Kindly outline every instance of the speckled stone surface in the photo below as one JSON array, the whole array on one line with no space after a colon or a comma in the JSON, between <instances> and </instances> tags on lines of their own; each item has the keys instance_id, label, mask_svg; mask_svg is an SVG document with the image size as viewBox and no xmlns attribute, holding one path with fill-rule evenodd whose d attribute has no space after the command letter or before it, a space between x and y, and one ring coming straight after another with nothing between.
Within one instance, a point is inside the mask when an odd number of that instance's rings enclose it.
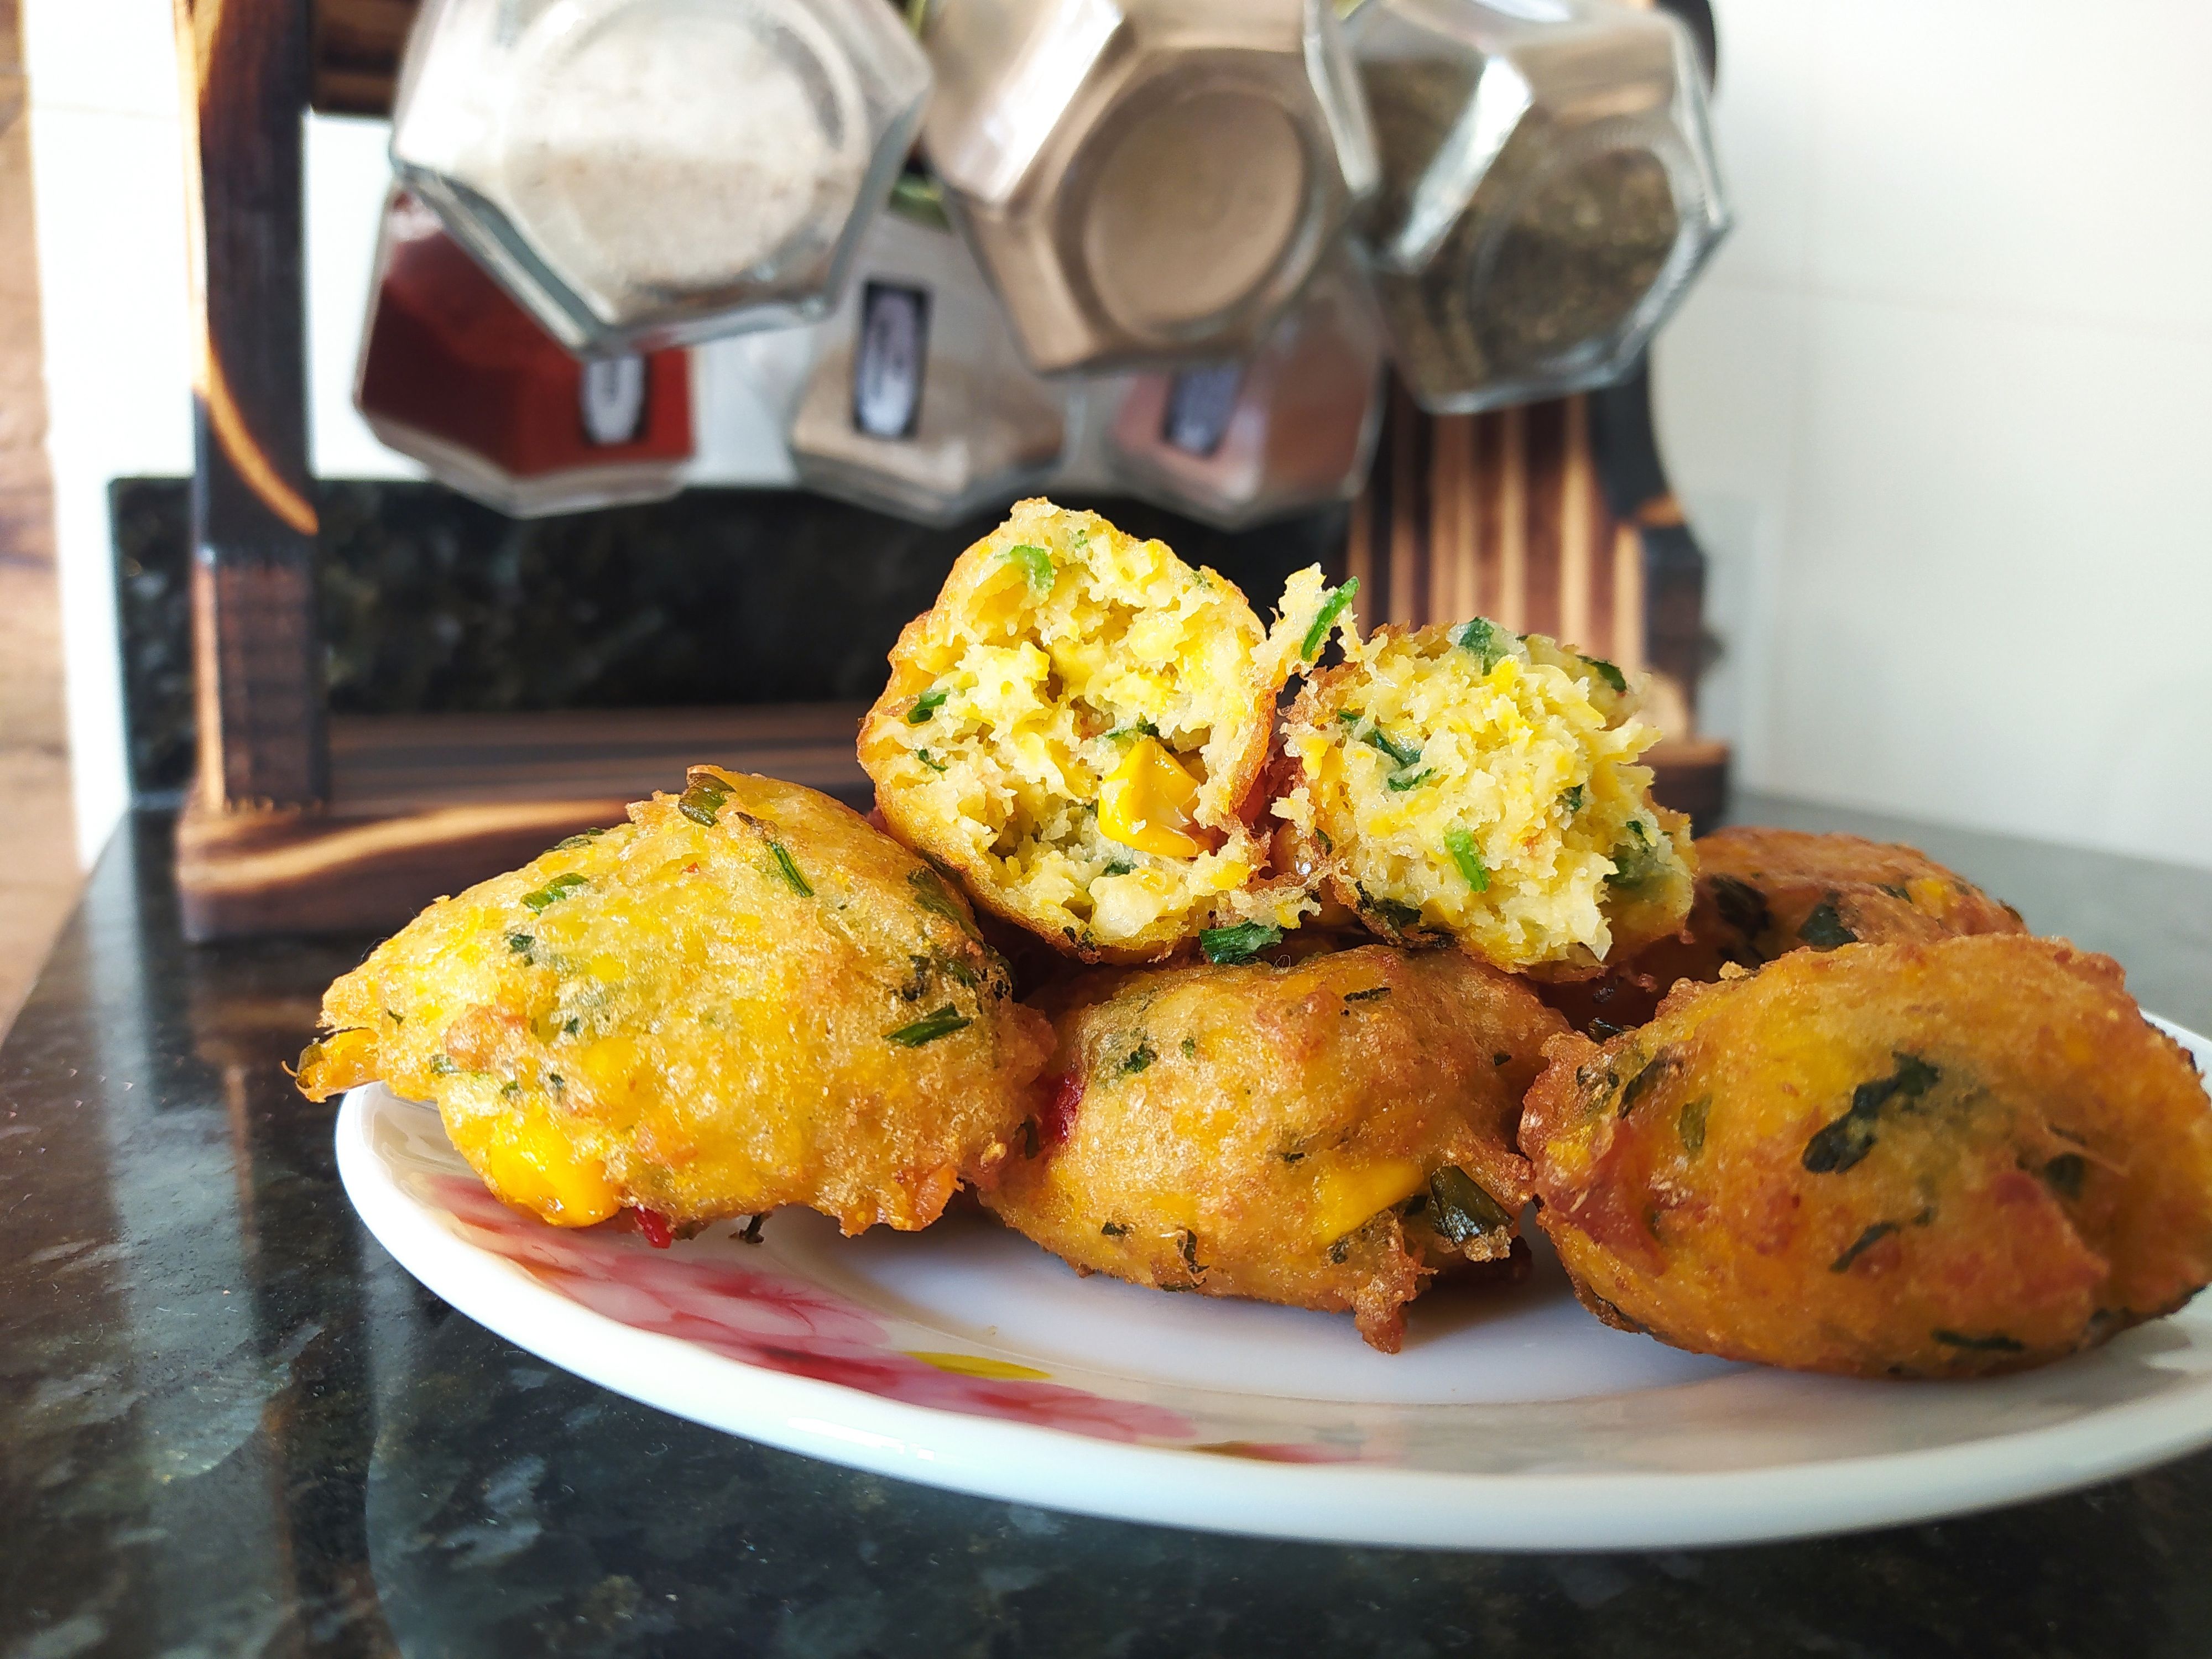
<instances>
[{"instance_id":1,"label":"speckled stone surface","mask_svg":"<svg viewBox=\"0 0 2212 1659\"><path fill-rule=\"evenodd\" d=\"M864 1476L698 1429L561 1374L447 1310L402 1273L355 1221L333 1172L332 1108L301 1102L278 1066L301 1046L321 984L359 958L368 940L184 946L176 933L164 821L144 817L111 849L0 1057L0 1645L3 1659L167 1654L1006 1656L1182 1659L1243 1654L1431 1656L2122 1656L2180 1659L2212 1653L2212 1455L2076 1495L1968 1519L1849 1538L1725 1551L1523 1557L1358 1549L1218 1537L1061 1516ZM2212 876L1952 831L1918 837L2021 904L2031 920L2120 955L2150 1006L2212 1025ZM1759 818L1838 822L1844 815L1758 802Z\"/></svg>"}]
</instances>

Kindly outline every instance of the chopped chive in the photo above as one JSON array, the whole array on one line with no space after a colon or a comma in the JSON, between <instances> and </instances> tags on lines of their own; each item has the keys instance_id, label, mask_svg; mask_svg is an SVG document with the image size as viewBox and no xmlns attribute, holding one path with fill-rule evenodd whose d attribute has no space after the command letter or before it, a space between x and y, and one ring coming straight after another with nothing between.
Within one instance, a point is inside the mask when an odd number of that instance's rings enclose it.
<instances>
[{"instance_id":1,"label":"chopped chive","mask_svg":"<svg viewBox=\"0 0 2212 1659\"><path fill-rule=\"evenodd\" d=\"M777 841L770 839L768 843L770 853L783 879L801 897L814 897L814 890L803 876L786 848Z\"/></svg>"},{"instance_id":2,"label":"chopped chive","mask_svg":"<svg viewBox=\"0 0 2212 1659\"><path fill-rule=\"evenodd\" d=\"M1661 875L1662 866L1658 848L1642 817L1632 817L1625 826L1631 838L1616 844L1609 857L1616 868L1604 878L1609 886L1629 889L1638 888Z\"/></svg>"},{"instance_id":3,"label":"chopped chive","mask_svg":"<svg viewBox=\"0 0 2212 1659\"><path fill-rule=\"evenodd\" d=\"M1391 996L1391 988L1386 985L1370 988L1358 991L1345 994L1343 1000L1347 1003L1382 1000Z\"/></svg>"},{"instance_id":4,"label":"chopped chive","mask_svg":"<svg viewBox=\"0 0 2212 1659\"><path fill-rule=\"evenodd\" d=\"M1392 774L1386 779L1386 787L1392 793L1404 793L1430 781L1436 776L1436 769L1431 768L1410 775L1405 769Z\"/></svg>"},{"instance_id":5,"label":"chopped chive","mask_svg":"<svg viewBox=\"0 0 2212 1659\"><path fill-rule=\"evenodd\" d=\"M1837 896L1832 894L1812 908L1797 931L1798 939L1819 951L1831 950L1856 941L1858 937L1840 918L1837 905Z\"/></svg>"},{"instance_id":6,"label":"chopped chive","mask_svg":"<svg viewBox=\"0 0 2212 1659\"><path fill-rule=\"evenodd\" d=\"M519 954L527 954L534 943L534 938L530 935L518 933L510 934L506 938L510 952Z\"/></svg>"},{"instance_id":7,"label":"chopped chive","mask_svg":"<svg viewBox=\"0 0 2212 1659\"><path fill-rule=\"evenodd\" d=\"M1488 674L1506 657L1512 653L1519 637L1484 618L1475 617L1450 630L1448 635L1452 643L1478 657L1483 673Z\"/></svg>"},{"instance_id":8,"label":"chopped chive","mask_svg":"<svg viewBox=\"0 0 2212 1659\"><path fill-rule=\"evenodd\" d=\"M947 701L950 692L946 688L934 687L919 696L906 714L906 722L914 726L927 723L939 708Z\"/></svg>"},{"instance_id":9,"label":"chopped chive","mask_svg":"<svg viewBox=\"0 0 2212 1659\"><path fill-rule=\"evenodd\" d=\"M1157 1057L1157 1053L1147 1039L1140 1036L1137 1045L1122 1059L1116 1070L1116 1075L1127 1075L1141 1072L1148 1068Z\"/></svg>"},{"instance_id":10,"label":"chopped chive","mask_svg":"<svg viewBox=\"0 0 2212 1659\"><path fill-rule=\"evenodd\" d=\"M1150 719L1140 719L1133 723L1112 729L1103 734L1106 740L1117 741L1141 735L1158 738L1161 735L1157 726Z\"/></svg>"},{"instance_id":11,"label":"chopped chive","mask_svg":"<svg viewBox=\"0 0 2212 1659\"><path fill-rule=\"evenodd\" d=\"M592 828L567 837L556 844L553 851L570 850L585 846L605 833L605 828Z\"/></svg>"},{"instance_id":12,"label":"chopped chive","mask_svg":"<svg viewBox=\"0 0 2212 1659\"><path fill-rule=\"evenodd\" d=\"M1181 1040L1180 1051L1183 1057L1187 1059L1195 1058L1197 1052L1197 1045L1194 1038L1187 1036Z\"/></svg>"},{"instance_id":13,"label":"chopped chive","mask_svg":"<svg viewBox=\"0 0 2212 1659\"><path fill-rule=\"evenodd\" d=\"M913 751L915 757L925 765L939 773L948 770L946 763L935 758L927 748L921 748Z\"/></svg>"},{"instance_id":14,"label":"chopped chive","mask_svg":"<svg viewBox=\"0 0 2212 1659\"><path fill-rule=\"evenodd\" d=\"M457 1068L453 1061L444 1053L437 1053L431 1057L428 1063L428 1070L434 1075L443 1076L453 1073Z\"/></svg>"},{"instance_id":15,"label":"chopped chive","mask_svg":"<svg viewBox=\"0 0 2212 1659\"><path fill-rule=\"evenodd\" d=\"M2024 1346L2019 1341L2002 1334L1982 1336L1968 1335L1942 1328L1934 1328L1929 1334L1940 1344L1968 1351L2015 1353L2025 1352Z\"/></svg>"},{"instance_id":16,"label":"chopped chive","mask_svg":"<svg viewBox=\"0 0 2212 1659\"><path fill-rule=\"evenodd\" d=\"M1283 929L1264 922L1255 921L1203 930L1199 935L1201 951L1209 963L1232 964L1247 962L1261 951L1281 942Z\"/></svg>"},{"instance_id":17,"label":"chopped chive","mask_svg":"<svg viewBox=\"0 0 2212 1659\"><path fill-rule=\"evenodd\" d=\"M961 1015L952 1005L947 1005L921 1019L885 1034L888 1040L908 1048L917 1048L939 1038L961 1030L973 1023L969 1018Z\"/></svg>"},{"instance_id":18,"label":"chopped chive","mask_svg":"<svg viewBox=\"0 0 2212 1659\"><path fill-rule=\"evenodd\" d=\"M1358 593L1360 585L1358 577L1352 577L1329 592L1316 613L1302 642L1301 659L1310 662L1316 656L1332 628Z\"/></svg>"},{"instance_id":19,"label":"chopped chive","mask_svg":"<svg viewBox=\"0 0 2212 1659\"><path fill-rule=\"evenodd\" d=\"M1471 834L1465 830L1455 828L1445 833L1444 843L1464 879L1472 890L1479 893L1486 890L1489 884L1489 871Z\"/></svg>"},{"instance_id":20,"label":"chopped chive","mask_svg":"<svg viewBox=\"0 0 2212 1659\"><path fill-rule=\"evenodd\" d=\"M728 789L719 781L710 776L692 783L678 800L678 808L684 816L703 827L714 827L720 811L728 799Z\"/></svg>"},{"instance_id":21,"label":"chopped chive","mask_svg":"<svg viewBox=\"0 0 2212 1659\"><path fill-rule=\"evenodd\" d=\"M1626 690L1626 682L1623 672L1612 662L1593 657L1585 656L1582 659L1615 693L1624 693Z\"/></svg>"},{"instance_id":22,"label":"chopped chive","mask_svg":"<svg viewBox=\"0 0 2212 1659\"><path fill-rule=\"evenodd\" d=\"M924 909L951 921L973 938L981 938L974 924L946 888L935 870L926 866L911 871L908 878L908 884L914 889L917 902Z\"/></svg>"},{"instance_id":23,"label":"chopped chive","mask_svg":"<svg viewBox=\"0 0 2212 1659\"><path fill-rule=\"evenodd\" d=\"M1428 1190L1434 1206L1433 1225L1443 1237L1456 1246L1475 1237L1510 1229L1514 1217L1469 1176L1458 1167L1445 1165L1432 1174Z\"/></svg>"},{"instance_id":24,"label":"chopped chive","mask_svg":"<svg viewBox=\"0 0 2212 1659\"><path fill-rule=\"evenodd\" d=\"M1030 544L1021 544L1007 548L1006 556L1022 568L1032 590L1040 592L1048 592L1054 586L1055 576L1054 566L1050 555L1044 548Z\"/></svg>"},{"instance_id":25,"label":"chopped chive","mask_svg":"<svg viewBox=\"0 0 2212 1659\"><path fill-rule=\"evenodd\" d=\"M1583 807L1586 798L1585 785L1577 784L1561 793L1560 799L1566 811L1571 816L1580 813Z\"/></svg>"},{"instance_id":26,"label":"chopped chive","mask_svg":"<svg viewBox=\"0 0 2212 1659\"><path fill-rule=\"evenodd\" d=\"M1130 1230L1127 1224L1111 1221L1108 1221L1102 1224L1100 1230L1102 1236L1113 1237L1125 1237Z\"/></svg>"},{"instance_id":27,"label":"chopped chive","mask_svg":"<svg viewBox=\"0 0 2212 1659\"><path fill-rule=\"evenodd\" d=\"M1686 1102L1680 1109L1677 1122L1678 1134L1686 1151L1693 1157L1701 1151L1705 1140L1707 1121L1711 1101L1710 1094Z\"/></svg>"},{"instance_id":28,"label":"chopped chive","mask_svg":"<svg viewBox=\"0 0 2212 1659\"><path fill-rule=\"evenodd\" d=\"M1897 1223L1883 1221L1873 1224L1865 1228L1851 1243L1830 1263L1829 1272L1840 1274L1848 1271L1857 1258L1882 1238L1899 1231Z\"/></svg>"},{"instance_id":29,"label":"chopped chive","mask_svg":"<svg viewBox=\"0 0 2212 1659\"><path fill-rule=\"evenodd\" d=\"M524 896L521 902L534 913L541 912L553 903L588 885L588 878L576 872L568 872L556 877L541 888Z\"/></svg>"},{"instance_id":30,"label":"chopped chive","mask_svg":"<svg viewBox=\"0 0 2212 1659\"><path fill-rule=\"evenodd\" d=\"M1366 731L1355 732L1358 740L1365 743L1383 754L1401 769L1415 766L1422 757L1423 749L1419 746L1409 746L1393 738L1378 726L1370 726ZM1355 728L1368 717L1361 711L1340 711L1337 718L1339 722Z\"/></svg>"},{"instance_id":31,"label":"chopped chive","mask_svg":"<svg viewBox=\"0 0 2212 1659\"><path fill-rule=\"evenodd\" d=\"M573 1036L578 1035L580 1024L580 1017L571 1017L564 1022L562 1028L565 1034Z\"/></svg>"},{"instance_id":32,"label":"chopped chive","mask_svg":"<svg viewBox=\"0 0 2212 1659\"><path fill-rule=\"evenodd\" d=\"M1109 861L1103 874L1111 877L1127 875L1133 872L1135 866L1133 862L1117 858Z\"/></svg>"}]
</instances>

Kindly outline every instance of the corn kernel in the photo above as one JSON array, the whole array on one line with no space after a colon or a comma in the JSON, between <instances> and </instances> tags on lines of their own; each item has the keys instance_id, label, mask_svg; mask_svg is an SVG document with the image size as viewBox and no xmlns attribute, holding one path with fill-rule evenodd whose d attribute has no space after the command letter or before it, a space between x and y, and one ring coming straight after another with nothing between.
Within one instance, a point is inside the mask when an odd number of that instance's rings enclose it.
<instances>
[{"instance_id":1,"label":"corn kernel","mask_svg":"<svg viewBox=\"0 0 2212 1659\"><path fill-rule=\"evenodd\" d=\"M1419 1191L1425 1178L1420 1165L1407 1160L1388 1160L1370 1164L1351 1167L1324 1165L1318 1175L1316 1229L1320 1238L1328 1242L1344 1237L1378 1213Z\"/></svg>"},{"instance_id":2,"label":"corn kernel","mask_svg":"<svg viewBox=\"0 0 2212 1659\"><path fill-rule=\"evenodd\" d=\"M558 1226L586 1226L605 1219L619 1209L619 1194L599 1163L581 1154L560 1128L544 1114L533 1113L501 1127L507 1133L479 1149L480 1172L501 1198Z\"/></svg>"},{"instance_id":3,"label":"corn kernel","mask_svg":"<svg viewBox=\"0 0 2212 1659\"><path fill-rule=\"evenodd\" d=\"M1155 738L1138 737L1129 752L1102 782L1098 811L1099 830L1110 840L1140 850L1170 857L1197 857L1208 850L1208 844L1199 837L1192 814L1200 785Z\"/></svg>"}]
</instances>

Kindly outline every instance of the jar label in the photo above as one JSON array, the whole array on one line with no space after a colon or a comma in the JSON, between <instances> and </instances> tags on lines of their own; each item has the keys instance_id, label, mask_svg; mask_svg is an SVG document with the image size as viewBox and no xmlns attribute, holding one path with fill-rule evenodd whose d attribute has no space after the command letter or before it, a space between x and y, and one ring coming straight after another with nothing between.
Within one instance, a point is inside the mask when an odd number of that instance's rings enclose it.
<instances>
[{"instance_id":1,"label":"jar label","mask_svg":"<svg viewBox=\"0 0 2212 1659\"><path fill-rule=\"evenodd\" d=\"M930 300L927 289L871 281L864 284L859 335L854 358L853 424L860 433L881 439L911 439L917 428L921 407Z\"/></svg>"},{"instance_id":2,"label":"jar label","mask_svg":"<svg viewBox=\"0 0 2212 1659\"><path fill-rule=\"evenodd\" d=\"M1175 374L1166 401L1161 434L1162 440L1171 447L1199 458L1211 457L1221 444L1234 410L1244 370L1241 363L1209 364Z\"/></svg>"},{"instance_id":3,"label":"jar label","mask_svg":"<svg viewBox=\"0 0 2212 1659\"><path fill-rule=\"evenodd\" d=\"M645 415L647 367L642 356L632 354L584 361L580 389L580 416L586 441L597 447L633 443L640 434Z\"/></svg>"}]
</instances>

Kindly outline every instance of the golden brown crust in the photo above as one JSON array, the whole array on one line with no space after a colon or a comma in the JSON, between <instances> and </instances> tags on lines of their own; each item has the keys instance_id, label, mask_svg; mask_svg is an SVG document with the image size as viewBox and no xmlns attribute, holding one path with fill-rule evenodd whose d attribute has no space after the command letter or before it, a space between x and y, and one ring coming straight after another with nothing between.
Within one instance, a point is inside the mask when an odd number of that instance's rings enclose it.
<instances>
[{"instance_id":1,"label":"golden brown crust","mask_svg":"<svg viewBox=\"0 0 2212 1659\"><path fill-rule=\"evenodd\" d=\"M2057 942L2001 933L1788 953L1753 974L1711 985L1677 984L1650 1024L1600 1046L1571 1034L1547 1044L1549 1066L1528 1095L1520 1139L1534 1168L1542 1222L1583 1297L1674 1345L1759 1363L1864 1376L1962 1376L2019 1369L2056 1358L2179 1305L2212 1275L2212 1105L2185 1053L2142 1018L2115 963Z\"/></svg>"},{"instance_id":2,"label":"golden brown crust","mask_svg":"<svg viewBox=\"0 0 2212 1659\"><path fill-rule=\"evenodd\" d=\"M1301 959L1293 964L1094 971L1063 983L1045 1000L1059 1034L1050 1105L1037 1123L1035 1156L1010 1158L984 1200L1010 1224L1076 1267L1160 1287L1353 1313L1365 1340L1389 1352L1400 1344L1403 1305L1447 1260L1508 1260L1528 1173L1512 1146L1522 1094L1541 1065L1541 1044L1564 1027L1524 987L1455 952L1413 956L1373 945ZM1447 1181L1448 1212L1431 1188L1454 1170L1480 1195Z\"/></svg>"},{"instance_id":3,"label":"golden brown crust","mask_svg":"<svg viewBox=\"0 0 2212 1659\"><path fill-rule=\"evenodd\" d=\"M677 1228L794 1203L823 1209L851 1232L880 1221L910 1229L934 1219L959 1180L982 1178L1006 1152L1051 1041L1045 1021L1012 1001L1006 965L983 942L963 902L921 860L834 800L789 783L699 767L682 799L660 795L630 808L631 823L563 843L523 869L439 902L328 990L323 1039L303 1056L300 1084L313 1097L374 1078L407 1097L436 1102L455 1145L501 1196L554 1222L584 1225L623 1207L650 1209Z\"/></svg>"}]
</instances>

